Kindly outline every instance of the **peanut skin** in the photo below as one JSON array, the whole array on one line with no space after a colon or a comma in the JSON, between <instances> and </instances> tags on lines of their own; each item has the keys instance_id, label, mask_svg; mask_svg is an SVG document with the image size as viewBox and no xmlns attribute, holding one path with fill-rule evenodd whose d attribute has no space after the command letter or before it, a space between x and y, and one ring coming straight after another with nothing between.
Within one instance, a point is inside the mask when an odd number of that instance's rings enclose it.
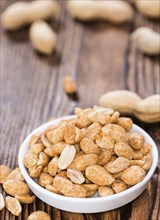
<instances>
[{"instance_id":1,"label":"peanut skin","mask_svg":"<svg viewBox=\"0 0 160 220\"><path fill-rule=\"evenodd\" d=\"M159 122L160 120L160 113L159 108L160 110L160 104L159 99L160 101L160 95L158 94L153 95L143 99L135 93L130 91L124 90L116 90L107 93L101 96L99 100L100 106L108 108L111 108L118 111L122 114L127 114L136 116L138 119L144 122L148 123L152 123Z\"/></svg>"},{"instance_id":2,"label":"peanut skin","mask_svg":"<svg viewBox=\"0 0 160 220\"><path fill-rule=\"evenodd\" d=\"M48 0L43 1L39 0L31 2L17 2L11 5L2 13L2 18L1 16L3 28L4 27L7 30L12 30L10 31L16 30L22 27L35 21L40 19L45 20L51 17L51 16L55 16L59 10L59 9L58 5L56 1Z\"/></svg>"},{"instance_id":3,"label":"peanut skin","mask_svg":"<svg viewBox=\"0 0 160 220\"><path fill-rule=\"evenodd\" d=\"M116 24L119 24L130 21L132 18L133 14L133 10L131 6L127 3L124 1L119 0L119 1L113 0L115 1L101 1L103 0L96 1L92 0L78 1L70 0L67 5L68 11L72 17L83 21L100 20L106 20Z\"/></svg>"}]
</instances>

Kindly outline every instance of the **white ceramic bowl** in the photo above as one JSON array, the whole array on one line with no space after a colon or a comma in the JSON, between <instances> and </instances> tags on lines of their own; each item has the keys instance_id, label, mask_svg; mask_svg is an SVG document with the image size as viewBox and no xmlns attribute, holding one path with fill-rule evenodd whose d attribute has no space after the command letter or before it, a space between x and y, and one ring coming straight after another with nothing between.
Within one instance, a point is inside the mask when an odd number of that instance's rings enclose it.
<instances>
[{"instance_id":1,"label":"white ceramic bowl","mask_svg":"<svg viewBox=\"0 0 160 220\"><path fill-rule=\"evenodd\" d=\"M34 181L29 175L23 163L23 159L28 149L28 144L30 139L32 135L40 132L44 132L46 128L52 125L59 123L63 119L71 119L76 117L74 116L67 116L44 124L38 128L33 131L24 141L20 149L18 157L18 161L20 169L26 181L30 188L36 196L46 203L50 205L59 209L72 212L87 213L95 213L99 212L108 211L122 206L130 202L139 196L143 192L152 176L156 168L158 161L158 153L157 148L154 142L150 136L142 129L136 125L133 124L132 131L136 131L140 133L144 136L146 142L152 145L152 150L151 155L152 153L153 162L151 167L144 179L139 183L132 187L120 193L116 194L106 197L98 197L97 195L91 198L77 198L67 197L52 193L43 188Z\"/></svg>"}]
</instances>

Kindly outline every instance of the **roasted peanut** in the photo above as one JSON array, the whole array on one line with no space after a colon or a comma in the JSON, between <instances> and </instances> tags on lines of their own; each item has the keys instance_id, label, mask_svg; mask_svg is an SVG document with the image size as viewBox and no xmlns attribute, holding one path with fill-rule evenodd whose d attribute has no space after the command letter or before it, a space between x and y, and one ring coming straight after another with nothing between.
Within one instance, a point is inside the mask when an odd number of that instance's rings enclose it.
<instances>
[{"instance_id":1,"label":"roasted peanut","mask_svg":"<svg viewBox=\"0 0 160 220\"><path fill-rule=\"evenodd\" d=\"M22 210L21 206L18 200L15 198L8 196L7 196L5 200L7 209L14 215L17 216L19 216Z\"/></svg>"},{"instance_id":2,"label":"roasted peanut","mask_svg":"<svg viewBox=\"0 0 160 220\"><path fill-rule=\"evenodd\" d=\"M32 135L32 136L29 142L29 147L30 147L35 144L39 142L41 135L39 132L38 134L36 134Z\"/></svg>"},{"instance_id":3,"label":"roasted peanut","mask_svg":"<svg viewBox=\"0 0 160 220\"><path fill-rule=\"evenodd\" d=\"M75 82L72 78L71 76L65 76L63 80L63 87L64 91L68 94L73 94L77 92L77 86Z\"/></svg>"},{"instance_id":4,"label":"roasted peanut","mask_svg":"<svg viewBox=\"0 0 160 220\"><path fill-rule=\"evenodd\" d=\"M131 166L125 170L121 176L121 178L126 184L130 185L134 185L138 183L144 179L145 175L145 171L140 167L135 165L136 166Z\"/></svg>"},{"instance_id":5,"label":"roasted peanut","mask_svg":"<svg viewBox=\"0 0 160 220\"><path fill-rule=\"evenodd\" d=\"M7 175L6 181L13 179L21 181L24 181L24 177L23 177L19 168L14 169L8 176Z\"/></svg>"},{"instance_id":6,"label":"roasted peanut","mask_svg":"<svg viewBox=\"0 0 160 220\"><path fill-rule=\"evenodd\" d=\"M37 164L38 160L38 155L34 153L28 152L25 156L23 162L26 167L29 168Z\"/></svg>"},{"instance_id":7,"label":"roasted peanut","mask_svg":"<svg viewBox=\"0 0 160 220\"><path fill-rule=\"evenodd\" d=\"M69 123L65 126L64 133L64 141L68 144L74 144L75 142L76 128L74 123L70 122L67 122Z\"/></svg>"},{"instance_id":8,"label":"roasted peanut","mask_svg":"<svg viewBox=\"0 0 160 220\"><path fill-rule=\"evenodd\" d=\"M159 112L160 106L159 102L160 96L159 94L157 94L152 96L146 97L148 98L143 99L135 93L125 90L114 90L116 91L112 91L105 94L100 97L99 102L102 107L113 108L113 109L118 111L123 114L130 114L135 116L142 121L149 123L159 122L160 120L160 110Z\"/></svg>"},{"instance_id":9,"label":"roasted peanut","mask_svg":"<svg viewBox=\"0 0 160 220\"><path fill-rule=\"evenodd\" d=\"M112 136L110 135L105 135L99 134L101 135L97 135L96 140L97 145L102 148L107 149L113 149L114 145L114 140Z\"/></svg>"},{"instance_id":10,"label":"roasted peanut","mask_svg":"<svg viewBox=\"0 0 160 220\"><path fill-rule=\"evenodd\" d=\"M49 162L48 167L48 172L51 176L55 176L58 170L58 157L55 157Z\"/></svg>"},{"instance_id":11,"label":"roasted peanut","mask_svg":"<svg viewBox=\"0 0 160 220\"><path fill-rule=\"evenodd\" d=\"M129 133L129 144L134 150L138 150L143 147L144 143L144 137L140 134L136 132L131 132L133 133Z\"/></svg>"},{"instance_id":12,"label":"roasted peanut","mask_svg":"<svg viewBox=\"0 0 160 220\"><path fill-rule=\"evenodd\" d=\"M55 188L52 184L48 184L44 187L49 191L57 194L63 194Z\"/></svg>"},{"instance_id":13,"label":"roasted peanut","mask_svg":"<svg viewBox=\"0 0 160 220\"><path fill-rule=\"evenodd\" d=\"M54 178L53 185L58 191L59 191L65 195L67 193L71 191L73 187L73 183L69 180L66 179L62 177L57 176Z\"/></svg>"},{"instance_id":14,"label":"roasted peanut","mask_svg":"<svg viewBox=\"0 0 160 220\"><path fill-rule=\"evenodd\" d=\"M127 189L127 186L123 181L119 180L115 180L113 184L112 183L112 188L114 192L114 193L118 193L123 191Z\"/></svg>"},{"instance_id":15,"label":"roasted peanut","mask_svg":"<svg viewBox=\"0 0 160 220\"><path fill-rule=\"evenodd\" d=\"M160 42L159 37L160 39L160 34L157 32L147 27L139 27L141 28L137 28L131 35L131 39L135 45L139 48L141 52L150 55L158 55L160 52Z\"/></svg>"},{"instance_id":16,"label":"roasted peanut","mask_svg":"<svg viewBox=\"0 0 160 220\"><path fill-rule=\"evenodd\" d=\"M148 170L150 169L152 162L152 158L150 154L151 153L147 154L148 155L144 156L144 161L145 161L143 166L142 167L143 169L147 171Z\"/></svg>"},{"instance_id":17,"label":"roasted peanut","mask_svg":"<svg viewBox=\"0 0 160 220\"><path fill-rule=\"evenodd\" d=\"M113 195L114 194L113 190L109 187L104 186L100 186L98 190L98 193L100 197L105 197L106 196Z\"/></svg>"},{"instance_id":18,"label":"roasted peanut","mask_svg":"<svg viewBox=\"0 0 160 220\"><path fill-rule=\"evenodd\" d=\"M117 173L122 171L129 167L130 164L129 160L123 157L118 157L117 159L108 163L105 168L106 168L109 173Z\"/></svg>"},{"instance_id":19,"label":"roasted peanut","mask_svg":"<svg viewBox=\"0 0 160 220\"><path fill-rule=\"evenodd\" d=\"M98 161L97 164L99 165L103 165L107 164L110 160L112 156L111 152L109 150L103 149L102 148L101 152L98 157Z\"/></svg>"},{"instance_id":20,"label":"roasted peanut","mask_svg":"<svg viewBox=\"0 0 160 220\"><path fill-rule=\"evenodd\" d=\"M87 190L85 191L90 192L98 190L99 186L95 184L84 184L82 186Z\"/></svg>"},{"instance_id":21,"label":"roasted peanut","mask_svg":"<svg viewBox=\"0 0 160 220\"><path fill-rule=\"evenodd\" d=\"M39 166L35 165L31 167L28 169L28 171L29 173L32 178L38 178L43 168L43 166Z\"/></svg>"},{"instance_id":22,"label":"roasted peanut","mask_svg":"<svg viewBox=\"0 0 160 220\"><path fill-rule=\"evenodd\" d=\"M52 147L52 145L44 134L42 135L41 136L41 140L44 146L47 147Z\"/></svg>"},{"instance_id":23,"label":"roasted peanut","mask_svg":"<svg viewBox=\"0 0 160 220\"><path fill-rule=\"evenodd\" d=\"M119 0L120 1L105 1L99 0L98 2L96 1L91 0L79 1L70 0L67 5L68 11L71 15L71 16L75 18L84 21L97 20L104 20L109 21L116 24L119 24L130 21L132 19L133 13L132 7L127 3L123 1Z\"/></svg>"},{"instance_id":24,"label":"roasted peanut","mask_svg":"<svg viewBox=\"0 0 160 220\"><path fill-rule=\"evenodd\" d=\"M124 117L120 117L118 120L118 123L117 124L122 127L127 131L129 131L132 127L133 123L131 119L129 118Z\"/></svg>"},{"instance_id":25,"label":"roasted peanut","mask_svg":"<svg viewBox=\"0 0 160 220\"><path fill-rule=\"evenodd\" d=\"M115 142L126 142L128 138L127 139L126 130L125 132L124 128L120 127L119 125L113 124L109 124L105 125L102 129L103 134L108 136L112 136L112 138L113 138Z\"/></svg>"},{"instance_id":26,"label":"roasted peanut","mask_svg":"<svg viewBox=\"0 0 160 220\"><path fill-rule=\"evenodd\" d=\"M55 144L51 147L46 148L44 151L45 153L51 157L53 157L57 155L60 155L61 153L64 149L66 145L66 143L62 141L60 142L59 142Z\"/></svg>"},{"instance_id":27,"label":"roasted peanut","mask_svg":"<svg viewBox=\"0 0 160 220\"><path fill-rule=\"evenodd\" d=\"M26 183L22 182L23 181L16 180L10 179L12 180L9 180L3 183L3 187L6 192L7 193L12 196L20 195L24 195L28 194L29 190L29 189Z\"/></svg>"},{"instance_id":28,"label":"roasted peanut","mask_svg":"<svg viewBox=\"0 0 160 220\"><path fill-rule=\"evenodd\" d=\"M26 2L17 2L9 6L2 14L2 24L5 29L10 30L15 30L33 22L40 19L44 20L56 15L59 9L59 8L56 1L52 1L48 0L42 1L38 0L40 1Z\"/></svg>"},{"instance_id":29,"label":"roasted peanut","mask_svg":"<svg viewBox=\"0 0 160 220\"><path fill-rule=\"evenodd\" d=\"M95 140L97 135L100 133L101 129L101 127L99 123L97 122L95 122L89 126L86 130L85 137L90 139Z\"/></svg>"},{"instance_id":30,"label":"roasted peanut","mask_svg":"<svg viewBox=\"0 0 160 220\"><path fill-rule=\"evenodd\" d=\"M45 212L43 211L35 211L29 215L27 219L28 220L43 220L41 219L46 220L51 220L50 216Z\"/></svg>"},{"instance_id":31,"label":"roasted peanut","mask_svg":"<svg viewBox=\"0 0 160 220\"><path fill-rule=\"evenodd\" d=\"M76 184L82 184L85 180L84 176L83 175L80 171L73 169L67 169L67 175L72 182Z\"/></svg>"},{"instance_id":32,"label":"roasted peanut","mask_svg":"<svg viewBox=\"0 0 160 220\"><path fill-rule=\"evenodd\" d=\"M111 117L111 123L115 124L115 122L116 124L120 116L120 113L116 111L115 111Z\"/></svg>"},{"instance_id":33,"label":"roasted peanut","mask_svg":"<svg viewBox=\"0 0 160 220\"><path fill-rule=\"evenodd\" d=\"M6 179L11 172L11 170L8 166L4 165L0 165L0 184L3 184L6 180Z\"/></svg>"},{"instance_id":34,"label":"roasted peanut","mask_svg":"<svg viewBox=\"0 0 160 220\"><path fill-rule=\"evenodd\" d=\"M43 151L45 147L44 146L42 143L34 143L36 144L32 144L32 145L29 149L29 151L30 153L39 154Z\"/></svg>"},{"instance_id":35,"label":"roasted peanut","mask_svg":"<svg viewBox=\"0 0 160 220\"><path fill-rule=\"evenodd\" d=\"M109 113L97 111L92 111L94 112L90 112L88 115L88 118L93 122L97 122L101 124L101 125L105 125L109 123L111 123L111 117L107 114Z\"/></svg>"},{"instance_id":36,"label":"roasted peanut","mask_svg":"<svg viewBox=\"0 0 160 220\"><path fill-rule=\"evenodd\" d=\"M94 141L88 138L83 138L80 143L80 147L82 151L86 154L89 154L94 153L99 154L100 152L100 151L99 147L93 142Z\"/></svg>"},{"instance_id":37,"label":"roasted peanut","mask_svg":"<svg viewBox=\"0 0 160 220\"><path fill-rule=\"evenodd\" d=\"M73 184L73 186L71 190L64 193L65 196L74 197L81 198L85 198L87 196L87 192L85 188L84 187L79 185Z\"/></svg>"},{"instance_id":38,"label":"roasted peanut","mask_svg":"<svg viewBox=\"0 0 160 220\"><path fill-rule=\"evenodd\" d=\"M43 152L42 151L39 155L39 159L37 163L38 166L45 166L43 167L47 166L50 160L50 157L46 154Z\"/></svg>"},{"instance_id":39,"label":"roasted peanut","mask_svg":"<svg viewBox=\"0 0 160 220\"><path fill-rule=\"evenodd\" d=\"M34 196L26 195L22 196L16 195L15 198L21 203L25 204L29 204L33 203L34 199L35 201L35 196L33 195Z\"/></svg>"},{"instance_id":40,"label":"roasted peanut","mask_svg":"<svg viewBox=\"0 0 160 220\"><path fill-rule=\"evenodd\" d=\"M110 174L102 167L98 165L90 165L92 166L88 166L85 171L85 174L88 179L94 183L98 185L109 185L113 183L114 181L114 177Z\"/></svg>"},{"instance_id":41,"label":"roasted peanut","mask_svg":"<svg viewBox=\"0 0 160 220\"><path fill-rule=\"evenodd\" d=\"M53 179L54 179L50 174L43 172L42 172L39 177L38 180L38 184L42 186L43 187L44 187L48 184L52 184L53 183Z\"/></svg>"},{"instance_id":42,"label":"roasted peanut","mask_svg":"<svg viewBox=\"0 0 160 220\"><path fill-rule=\"evenodd\" d=\"M127 143L121 142L117 142L115 145L114 150L117 156L126 158L131 160L132 159L134 155L134 151L133 150Z\"/></svg>"},{"instance_id":43,"label":"roasted peanut","mask_svg":"<svg viewBox=\"0 0 160 220\"><path fill-rule=\"evenodd\" d=\"M143 155L140 150L142 149L139 150L135 150L134 152L133 159L138 160L142 158L143 156Z\"/></svg>"}]
</instances>

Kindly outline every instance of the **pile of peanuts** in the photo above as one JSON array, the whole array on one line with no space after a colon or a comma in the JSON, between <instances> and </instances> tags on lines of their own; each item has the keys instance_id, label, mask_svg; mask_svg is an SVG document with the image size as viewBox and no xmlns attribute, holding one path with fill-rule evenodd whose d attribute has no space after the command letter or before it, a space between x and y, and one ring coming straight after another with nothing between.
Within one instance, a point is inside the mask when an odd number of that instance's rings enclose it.
<instances>
[{"instance_id":1,"label":"pile of peanuts","mask_svg":"<svg viewBox=\"0 0 160 220\"><path fill-rule=\"evenodd\" d=\"M59 124L53 125L47 128L44 132L33 135L30 140L28 151L24 158L24 164L27 169L29 174L38 184L51 192L70 197L77 197L81 198L92 197L97 191L100 197L110 195L121 192L129 188L143 180L152 163L152 159L150 153L152 145L145 143L144 137L139 133L130 131L132 127L132 119L120 116L119 112L96 106L92 108L88 108L84 110L80 108L75 108L76 119L62 120Z\"/></svg>"}]
</instances>

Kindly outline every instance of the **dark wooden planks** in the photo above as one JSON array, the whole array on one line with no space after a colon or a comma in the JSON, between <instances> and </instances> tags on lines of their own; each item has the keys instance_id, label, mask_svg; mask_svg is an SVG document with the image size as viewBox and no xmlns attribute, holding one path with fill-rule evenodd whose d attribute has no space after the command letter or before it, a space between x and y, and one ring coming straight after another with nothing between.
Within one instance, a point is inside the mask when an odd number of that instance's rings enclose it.
<instances>
[{"instance_id":1,"label":"dark wooden planks","mask_svg":"<svg viewBox=\"0 0 160 220\"><path fill-rule=\"evenodd\" d=\"M46 121L53 116L57 117L73 113L73 109L77 105L84 108L98 104L98 99L101 94L110 90L119 89L128 89L137 92L143 97L159 92L159 82L160 76L159 61L158 57L152 58L142 55L129 40L129 35L137 26L146 25L159 31L159 24L146 19L136 13L134 21L130 24L120 27L116 27L105 22L91 22L85 24L73 20L67 15L65 7L65 1L60 0L61 12L55 19L49 22L56 31L58 35L58 43L56 51L54 55L50 57L46 57L38 54L33 51L28 40L28 27L12 33L5 33L1 28L1 134L1 163L6 164L13 168L17 166L17 155L19 147L25 137L35 128ZM27 219L28 214L35 210L45 210L51 215L53 220L111 220L129 219L134 220L158 219L159 204L159 200L158 196L160 187L159 172L159 167L155 173L147 188L142 195L133 202L119 209L108 212L96 214L80 214L65 212L49 206L38 199L31 205L23 205L23 211L21 216L17 218L13 217L7 210L0 212L0 219ZM63 92L62 87L62 79L65 74L70 74L77 80L80 99L78 103L70 100ZM135 122L147 131L153 138L159 146L160 145L159 124L147 125L134 119ZM2 10L13 1L2 0Z\"/></svg>"}]
</instances>

